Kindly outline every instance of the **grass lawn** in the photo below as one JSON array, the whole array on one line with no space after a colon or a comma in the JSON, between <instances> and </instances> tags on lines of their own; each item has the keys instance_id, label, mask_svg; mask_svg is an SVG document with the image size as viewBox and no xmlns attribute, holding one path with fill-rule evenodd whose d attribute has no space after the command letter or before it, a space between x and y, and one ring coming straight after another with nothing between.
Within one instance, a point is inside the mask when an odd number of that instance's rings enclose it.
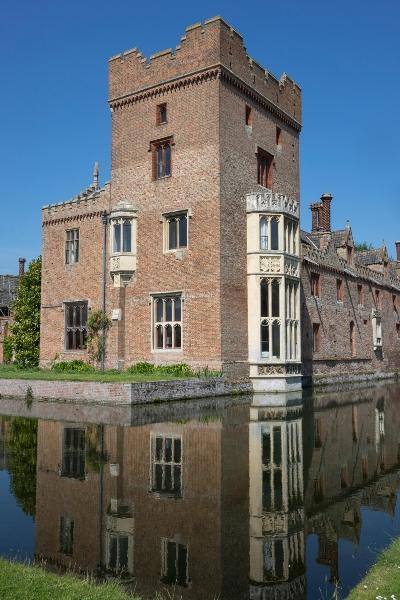
<instances>
[{"instance_id":1,"label":"grass lawn","mask_svg":"<svg viewBox=\"0 0 400 600\"><path fill-rule=\"evenodd\" d=\"M0 600L120 600L139 600L139 598L128 595L116 584L109 583L98 585L77 578L71 575L65 575L61 576L49 573L37 566L28 566L6 561L0 559Z\"/></svg>"},{"instance_id":2,"label":"grass lawn","mask_svg":"<svg viewBox=\"0 0 400 600\"><path fill-rule=\"evenodd\" d=\"M380 557L377 562L371 569L360 583L350 594L346 600L375 600L379 598L390 600L400 600L400 537L393 542L393 543Z\"/></svg>"},{"instance_id":3,"label":"grass lawn","mask_svg":"<svg viewBox=\"0 0 400 600\"><path fill-rule=\"evenodd\" d=\"M108 371L101 372L97 371L89 372L60 372L42 369L19 369L11 365L0 365L0 379L21 379L44 380L90 381L107 382L119 382L123 383L136 382L144 382L168 380L168 381L182 379L187 379L187 377L174 375L157 373L157 372L146 374L130 374L126 372Z\"/></svg>"}]
</instances>

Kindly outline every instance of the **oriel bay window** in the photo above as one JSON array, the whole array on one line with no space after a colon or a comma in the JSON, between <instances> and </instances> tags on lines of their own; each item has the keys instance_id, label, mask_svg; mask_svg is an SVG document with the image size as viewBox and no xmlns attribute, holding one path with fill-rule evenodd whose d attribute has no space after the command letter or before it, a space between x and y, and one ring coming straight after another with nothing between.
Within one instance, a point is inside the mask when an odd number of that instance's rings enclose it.
<instances>
[{"instance_id":1,"label":"oriel bay window","mask_svg":"<svg viewBox=\"0 0 400 600\"><path fill-rule=\"evenodd\" d=\"M260 219L259 233L260 239L260 243L259 245L261 250L279 250L279 217L274 217L262 216Z\"/></svg>"},{"instance_id":2,"label":"oriel bay window","mask_svg":"<svg viewBox=\"0 0 400 600\"><path fill-rule=\"evenodd\" d=\"M261 345L261 356L273 359L280 359L281 353L280 349L281 339L280 298L280 280L276 279L262 279L260 286L260 323Z\"/></svg>"},{"instance_id":3,"label":"oriel bay window","mask_svg":"<svg viewBox=\"0 0 400 600\"><path fill-rule=\"evenodd\" d=\"M286 301L286 360L297 360L299 353L299 325L298 318L299 320L298 309L298 281L286 281L285 295Z\"/></svg>"},{"instance_id":4,"label":"oriel bay window","mask_svg":"<svg viewBox=\"0 0 400 600\"><path fill-rule=\"evenodd\" d=\"M182 299L180 295L170 295L166 296L153 297L153 350L167 350L180 349L182 345Z\"/></svg>"},{"instance_id":5,"label":"oriel bay window","mask_svg":"<svg viewBox=\"0 0 400 600\"><path fill-rule=\"evenodd\" d=\"M68 302L64 303L65 319L65 350L82 350L86 349L87 343L87 328L88 304L85 300L80 302Z\"/></svg>"},{"instance_id":6,"label":"oriel bay window","mask_svg":"<svg viewBox=\"0 0 400 600\"><path fill-rule=\"evenodd\" d=\"M132 221L129 219L124 219L112 219L112 253L132 253Z\"/></svg>"},{"instance_id":7,"label":"oriel bay window","mask_svg":"<svg viewBox=\"0 0 400 600\"><path fill-rule=\"evenodd\" d=\"M171 176L171 148L173 143L171 137L151 142L152 162L152 175L154 180L160 179Z\"/></svg>"},{"instance_id":8,"label":"oriel bay window","mask_svg":"<svg viewBox=\"0 0 400 600\"><path fill-rule=\"evenodd\" d=\"M298 224L291 219L285 217L284 224L284 251L291 254L297 254L298 250L298 245L297 241L298 233Z\"/></svg>"}]
</instances>

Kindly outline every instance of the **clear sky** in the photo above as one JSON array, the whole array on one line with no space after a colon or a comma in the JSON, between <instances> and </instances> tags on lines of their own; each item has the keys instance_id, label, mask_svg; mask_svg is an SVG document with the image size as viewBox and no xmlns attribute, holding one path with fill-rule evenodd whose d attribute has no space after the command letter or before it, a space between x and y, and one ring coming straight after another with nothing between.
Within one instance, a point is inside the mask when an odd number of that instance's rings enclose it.
<instances>
[{"instance_id":1,"label":"clear sky","mask_svg":"<svg viewBox=\"0 0 400 600\"><path fill-rule=\"evenodd\" d=\"M107 103L107 61L109 56L136 46L146 55L177 45L187 26L219 14L242 34L249 54L278 77L285 71L303 88L303 130L301 136L301 192L303 229L310 226L309 204L326 191L334 194L333 227L340 228L350 221L355 239L380 245L383 238L393 256L395 240L400 237L400 0L274 0L237 2L233 0L192 2L187 1L83 0L0 0L0 156L1 192L0 273L16 273L18 256L24 256L29 260L40 254L41 240L40 210L42 205L68 199L90 184L94 159L99 161L101 183L110 178L110 115Z\"/></svg>"}]
</instances>

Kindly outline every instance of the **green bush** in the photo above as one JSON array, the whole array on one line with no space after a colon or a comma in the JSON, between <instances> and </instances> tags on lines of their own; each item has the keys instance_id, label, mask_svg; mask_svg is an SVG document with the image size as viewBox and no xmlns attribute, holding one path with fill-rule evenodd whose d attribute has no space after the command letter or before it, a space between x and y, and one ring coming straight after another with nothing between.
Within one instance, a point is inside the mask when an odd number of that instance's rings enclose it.
<instances>
[{"instance_id":1,"label":"green bush","mask_svg":"<svg viewBox=\"0 0 400 600\"><path fill-rule=\"evenodd\" d=\"M8 364L12 362L13 354L12 340L11 336L7 336L4 338L3 347L3 361Z\"/></svg>"},{"instance_id":2,"label":"green bush","mask_svg":"<svg viewBox=\"0 0 400 600\"><path fill-rule=\"evenodd\" d=\"M79 373L88 372L93 372L94 368L89 364L81 360L74 360L70 361L61 361L52 365L51 370L57 372L81 372Z\"/></svg>"},{"instance_id":3,"label":"green bush","mask_svg":"<svg viewBox=\"0 0 400 600\"><path fill-rule=\"evenodd\" d=\"M138 362L128 367L127 372L130 374L145 374L154 373L156 368L155 367L152 363L146 362Z\"/></svg>"},{"instance_id":4,"label":"green bush","mask_svg":"<svg viewBox=\"0 0 400 600\"><path fill-rule=\"evenodd\" d=\"M194 371L192 370L190 366L184 363L180 363L176 364L166 365L161 365L156 367L156 371L161 374L177 376L182 377L192 377L196 375Z\"/></svg>"}]
</instances>

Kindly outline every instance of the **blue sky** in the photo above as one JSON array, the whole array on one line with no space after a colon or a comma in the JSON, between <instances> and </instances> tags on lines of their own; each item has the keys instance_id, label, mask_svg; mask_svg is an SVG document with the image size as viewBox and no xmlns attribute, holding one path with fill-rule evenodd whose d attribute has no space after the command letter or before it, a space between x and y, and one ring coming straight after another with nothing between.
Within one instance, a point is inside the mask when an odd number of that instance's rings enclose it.
<instances>
[{"instance_id":1,"label":"blue sky","mask_svg":"<svg viewBox=\"0 0 400 600\"><path fill-rule=\"evenodd\" d=\"M303 89L303 130L301 136L301 192L303 228L310 227L309 204L327 190L334 195L333 226L342 227L350 220L356 240L380 244L385 240L392 255L395 240L400 238L400 101L400 2L396 0L343 0L207 1L138 2L125 0L3 0L0 4L0 136L1 214L0 273L16 272L19 255L31 259L39 254L41 241L40 209L43 204L67 200L89 184L94 160L99 160L101 182L110 178L110 116L107 104L107 59L112 55L136 45L146 55L178 44L186 26L219 14L244 36L248 53L277 76L286 70Z\"/></svg>"}]
</instances>

